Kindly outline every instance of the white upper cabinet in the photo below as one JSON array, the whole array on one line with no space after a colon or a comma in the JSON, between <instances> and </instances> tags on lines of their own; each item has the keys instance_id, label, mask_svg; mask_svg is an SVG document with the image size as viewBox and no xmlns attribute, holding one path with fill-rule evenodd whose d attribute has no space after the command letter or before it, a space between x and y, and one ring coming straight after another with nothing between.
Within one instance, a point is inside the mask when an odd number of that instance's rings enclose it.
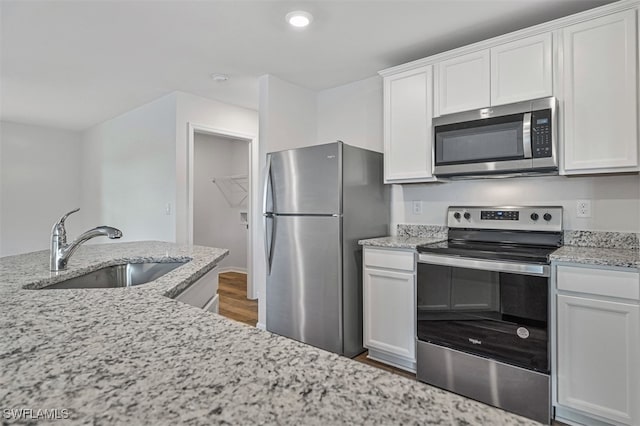
<instances>
[{"instance_id":1,"label":"white upper cabinet","mask_svg":"<svg viewBox=\"0 0 640 426\"><path fill-rule=\"evenodd\" d=\"M564 28L562 32L564 59L562 77L564 97L564 174L622 172L638 170L638 91L636 10L628 10L580 23Z\"/></svg>"},{"instance_id":2,"label":"white upper cabinet","mask_svg":"<svg viewBox=\"0 0 640 426\"><path fill-rule=\"evenodd\" d=\"M432 80L432 66L431 65L384 77L384 161L385 183L417 182L434 180L432 173L431 151L432 141Z\"/></svg>"},{"instance_id":3,"label":"white upper cabinet","mask_svg":"<svg viewBox=\"0 0 640 426\"><path fill-rule=\"evenodd\" d=\"M552 33L547 33L500 45L491 49L491 106L499 105L551 96L553 95L552 76Z\"/></svg>"},{"instance_id":4,"label":"white upper cabinet","mask_svg":"<svg viewBox=\"0 0 640 426\"><path fill-rule=\"evenodd\" d=\"M550 32L518 40L443 61L437 64L436 79L437 89L436 116L545 97L553 95L553 65L552 34Z\"/></svg>"},{"instance_id":5,"label":"white upper cabinet","mask_svg":"<svg viewBox=\"0 0 640 426\"><path fill-rule=\"evenodd\" d=\"M482 108L490 105L490 50L484 50L464 55L440 62L436 66L436 75L437 95L435 116L443 115L457 112Z\"/></svg>"},{"instance_id":6,"label":"white upper cabinet","mask_svg":"<svg viewBox=\"0 0 640 426\"><path fill-rule=\"evenodd\" d=\"M381 72L384 77L384 123L385 183L427 182L435 180L432 175L432 117L553 96L558 99L558 125L556 131L562 175L636 172L640 171L638 59L640 39L637 21L638 3L622 1L606 6L466 47L443 53Z\"/></svg>"}]
</instances>

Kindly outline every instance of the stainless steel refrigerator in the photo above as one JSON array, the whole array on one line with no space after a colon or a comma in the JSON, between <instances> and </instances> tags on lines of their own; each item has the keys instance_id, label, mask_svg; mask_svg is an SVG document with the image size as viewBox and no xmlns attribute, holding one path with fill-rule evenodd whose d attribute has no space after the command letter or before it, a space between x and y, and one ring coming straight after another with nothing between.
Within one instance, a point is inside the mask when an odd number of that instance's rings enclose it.
<instances>
[{"instance_id":1,"label":"stainless steel refrigerator","mask_svg":"<svg viewBox=\"0 0 640 426\"><path fill-rule=\"evenodd\" d=\"M351 357L363 352L362 331L362 251L356 242L360 239L380 236L388 234L389 216L388 190L383 184L383 155L338 142L278 152L268 153L264 195L265 251L267 264L266 315L267 330L333 352Z\"/></svg>"}]
</instances>

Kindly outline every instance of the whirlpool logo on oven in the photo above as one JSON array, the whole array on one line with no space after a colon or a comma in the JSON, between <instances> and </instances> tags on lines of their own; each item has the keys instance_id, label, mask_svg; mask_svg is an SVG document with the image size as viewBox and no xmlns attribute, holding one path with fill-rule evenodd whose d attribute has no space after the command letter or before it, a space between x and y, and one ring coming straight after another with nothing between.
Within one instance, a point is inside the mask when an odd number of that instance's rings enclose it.
<instances>
[{"instance_id":1,"label":"whirlpool logo on oven","mask_svg":"<svg viewBox=\"0 0 640 426\"><path fill-rule=\"evenodd\" d=\"M482 341L477 339L472 338L468 338L468 341L473 344L476 345L481 345L482 343Z\"/></svg>"}]
</instances>

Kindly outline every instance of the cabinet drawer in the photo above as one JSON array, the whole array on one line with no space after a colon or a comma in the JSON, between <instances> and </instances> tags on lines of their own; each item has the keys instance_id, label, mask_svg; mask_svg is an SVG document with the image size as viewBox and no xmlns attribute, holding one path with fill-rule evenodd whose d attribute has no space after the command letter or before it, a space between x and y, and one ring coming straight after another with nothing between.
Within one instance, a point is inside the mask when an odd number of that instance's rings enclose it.
<instances>
[{"instance_id":1,"label":"cabinet drawer","mask_svg":"<svg viewBox=\"0 0 640 426\"><path fill-rule=\"evenodd\" d=\"M414 271L415 263L414 253L406 251L365 248L364 253L364 262L366 266L371 267L384 268L410 271Z\"/></svg>"},{"instance_id":2,"label":"cabinet drawer","mask_svg":"<svg viewBox=\"0 0 640 426\"><path fill-rule=\"evenodd\" d=\"M198 280L176 297L176 300L200 308L204 308L207 303L212 300L217 293L218 285L218 270L217 268L210 271Z\"/></svg>"},{"instance_id":3,"label":"cabinet drawer","mask_svg":"<svg viewBox=\"0 0 640 426\"><path fill-rule=\"evenodd\" d=\"M212 312L217 314L219 311L219 294L216 294L206 305L203 309L207 311Z\"/></svg>"},{"instance_id":4,"label":"cabinet drawer","mask_svg":"<svg viewBox=\"0 0 640 426\"><path fill-rule=\"evenodd\" d=\"M628 272L624 271L564 266L557 266L557 286L559 290L578 292L613 297L637 300L640 300L640 275L636 272Z\"/></svg>"}]
</instances>

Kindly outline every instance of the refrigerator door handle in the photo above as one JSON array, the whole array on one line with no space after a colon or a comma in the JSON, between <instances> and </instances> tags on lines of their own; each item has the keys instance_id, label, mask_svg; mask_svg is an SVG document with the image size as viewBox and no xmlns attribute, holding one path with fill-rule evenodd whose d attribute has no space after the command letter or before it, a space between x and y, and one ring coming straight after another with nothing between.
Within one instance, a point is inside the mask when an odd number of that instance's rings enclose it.
<instances>
[{"instance_id":1,"label":"refrigerator door handle","mask_svg":"<svg viewBox=\"0 0 640 426\"><path fill-rule=\"evenodd\" d=\"M274 228L273 224L275 220L275 216L270 213L265 213L263 217L264 217L264 230L265 236L264 240L265 246L265 251L266 269L267 275L271 275L272 255L272 248ZM271 223L271 232L268 232L267 229L269 223ZM270 234L271 238L268 238Z\"/></svg>"},{"instance_id":2,"label":"refrigerator door handle","mask_svg":"<svg viewBox=\"0 0 640 426\"><path fill-rule=\"evenodd\" d=\"M269 189L271 177L271 154L267 155L264 180L263 204L263 213L266 214L271 212L267 212L269 192Z\"/></svg>"},{"instance_id":3,"label":"refrigerator door handle","mask_svg":"<svg viewBox=\"0 0 640 426\"><path fill-rule=\"evenodd\" d=\"M270 275L271 271L271 250L273 235L273 227L270 234L267 228L270 219L274 220L272 212L267 212L268 201L271 169L271 155L268 155L265 173L264 182L263 207L263 217L264 239L264 245L267 275ZM269 236L271 236L271 242L269 237Z\"/></svg>"}]
</instances>

